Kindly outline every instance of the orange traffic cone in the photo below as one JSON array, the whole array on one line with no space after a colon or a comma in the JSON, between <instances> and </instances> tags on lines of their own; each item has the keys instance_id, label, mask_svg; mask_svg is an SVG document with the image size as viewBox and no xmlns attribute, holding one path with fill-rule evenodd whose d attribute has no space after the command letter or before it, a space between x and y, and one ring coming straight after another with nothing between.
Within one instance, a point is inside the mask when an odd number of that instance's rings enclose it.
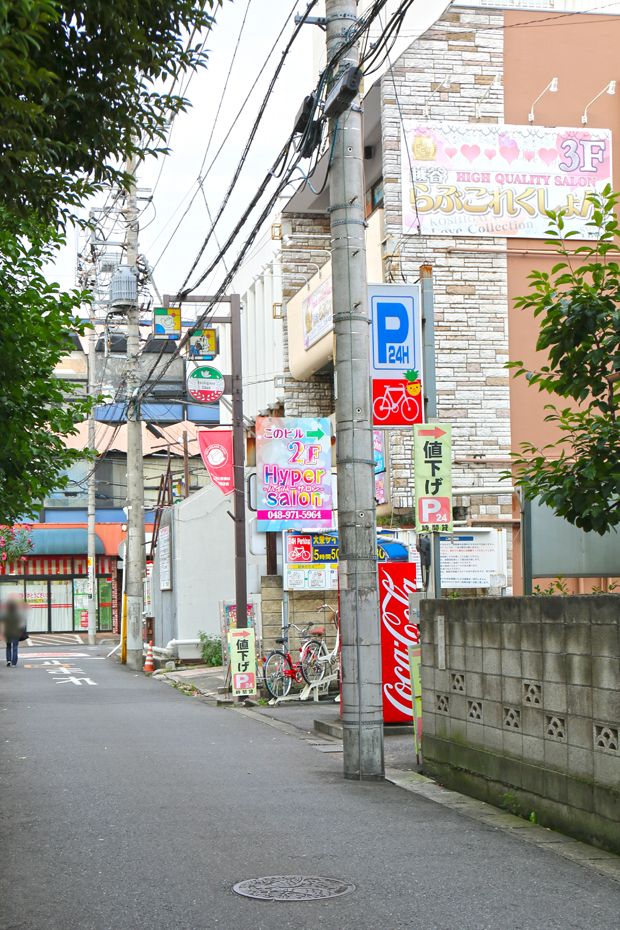
<instances>
[{"instance_id":1,"label":"orange traffic cone","mask_svg":"<svg viewBox=\"0 0 620 930\"><path fill-rule=\"evenodd\" d=\"M146 661L143 669L145 673L148 672L152 673L154 671L153 652L153 644L151 640L148 647Z\"/></svg>"}]
</instances>

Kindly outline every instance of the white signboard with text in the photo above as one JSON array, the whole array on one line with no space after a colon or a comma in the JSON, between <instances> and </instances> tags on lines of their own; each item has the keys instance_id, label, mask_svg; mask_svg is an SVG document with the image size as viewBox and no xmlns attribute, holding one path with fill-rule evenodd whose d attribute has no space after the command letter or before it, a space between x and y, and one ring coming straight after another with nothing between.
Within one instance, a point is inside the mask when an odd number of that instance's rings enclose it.
<instances>
[{"instance_id":1,"label":"white signboard with text","mask_svg":"<svg viewBox=\"0 0 620 930\"><path fill-rule=\"evenodd\" d=\"M159 574L160 590L172 590L171 575L171 558L170 535L170 526L161 526L159 530L158 546L159 570Z\"/></svg>"},{"instance_id":2,"label":"white signboard with text","mask_svg":"<svg viewBox=\"0 0 620 930\"><path fill-rule=\"evenodd\" d=\"M565 209L566 232L576 230L583 239L591 238L594 232L585 227L594 207L585 199L588 193L601 192L607 184L612 184L611 130L498 124L475 124L463 122L405 120L405 132L401 139L403 233L453 236L546 238L549 221L546 211Z\"/></svg>"},{"instance_id":3,"label":"white signboard with text","mask_svg":"<svg viewBox=\"0 0 620 930\"><path fill-rule=\"evenodd\" d=\"M440 534L441 580L442 588L474 588L505 587L507 583L506 576L506 531L502 529L488 528L483 529L463 528L451 535Z\"/></svg>"}]
</instances>

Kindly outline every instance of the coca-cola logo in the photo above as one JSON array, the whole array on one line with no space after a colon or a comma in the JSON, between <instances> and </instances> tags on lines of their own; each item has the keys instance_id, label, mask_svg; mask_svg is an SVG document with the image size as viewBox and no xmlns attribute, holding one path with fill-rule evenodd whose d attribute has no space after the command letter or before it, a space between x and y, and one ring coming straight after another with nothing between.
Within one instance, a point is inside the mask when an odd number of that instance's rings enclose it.
<instances>
[{"instance_id":1,"label":"coca-cola logo","mask_svg":"<svg viewBox=\"0 0 620 930\"><path fill-rule=\"evenodd\" d=\"M411 722L413 718L412 693L408 647L419 642L418 625L409 622L409 595L416 592L416 572L414 563L388 563L379 566L379 584L382 648L382 662L384 705L384 719L388 722Z\"/></svg>"}]
</instances>

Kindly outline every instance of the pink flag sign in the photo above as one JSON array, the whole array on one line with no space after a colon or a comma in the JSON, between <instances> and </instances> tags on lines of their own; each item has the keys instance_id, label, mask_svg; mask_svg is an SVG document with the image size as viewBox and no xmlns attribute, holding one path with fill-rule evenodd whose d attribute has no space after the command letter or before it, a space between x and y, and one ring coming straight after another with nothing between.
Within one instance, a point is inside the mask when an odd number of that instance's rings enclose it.
<instances>
[{"instance_id":1,"label":"pink flag sign","mask_svg":"<svg viewBox=\"0 0 620 930\"><path fill-rule=\"evenodd\" d=\"M234 491L233 452L233 438L231 429L210 429L197 431L197 435L201 456L212 480L222 491L226 495L231 495Z\"/></svg>"}]
</instances>

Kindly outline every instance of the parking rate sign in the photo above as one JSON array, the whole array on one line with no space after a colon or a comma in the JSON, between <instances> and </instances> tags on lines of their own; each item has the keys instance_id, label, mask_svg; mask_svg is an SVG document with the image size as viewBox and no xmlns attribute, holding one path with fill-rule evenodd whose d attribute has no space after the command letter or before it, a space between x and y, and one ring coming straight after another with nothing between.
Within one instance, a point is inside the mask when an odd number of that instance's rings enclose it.
<instances>
[{"instance_id":1,"label":"parking rate sign","mask_svg":"<svg viewBox=\"0 0 620 930\"><path fill-rule=\"evenodd\" d=\"M452 521L452 466L451 443L451 425L443 424L419 424L414 427L414 469L415 491L415 523L417 532L451 532L453 528Z\"/></svg>"},{"instance_id":2,"label":"parking rate sign","mask_svg":"<svg viewBox=\"0 0 620 930\"><path fill-rule=\"evenodd\" d=\"M370 364L373 399L373 419L376 426L395 427L409 426L423 421L423 398L421 376L422 355L421 350L421 328L420 291L418 285L369 285L368 290L371 325L371 353Z\"/></svg>"},{"instance_id":3,"label":"parking rate sign","mask_svg":"<svg viewBox=\"0 0 620 930\"><path fill-rule=\"evenodd\" d=\"M255 630L249 627L244 629L230 629L229 636L232 692L234 696L255 694L257 690L257 669L255 647Z\"/></svg>"}]
</instances>

